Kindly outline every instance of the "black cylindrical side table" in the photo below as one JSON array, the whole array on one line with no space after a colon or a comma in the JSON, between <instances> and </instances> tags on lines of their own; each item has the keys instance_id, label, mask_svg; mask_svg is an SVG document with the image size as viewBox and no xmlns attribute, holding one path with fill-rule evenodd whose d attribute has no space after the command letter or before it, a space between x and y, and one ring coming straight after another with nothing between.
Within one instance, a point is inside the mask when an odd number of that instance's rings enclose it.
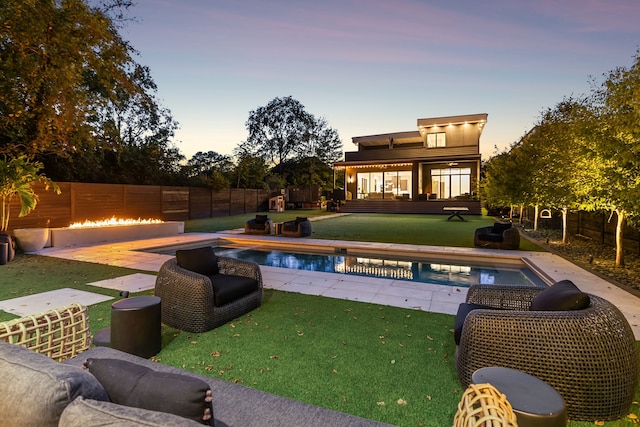
<instances>
[{"instance_id":1,"label":"black cylindrical side table","mask_svg":"<svg viewBox=\"0 0 640 427\"><path fill-rule=\"evenodd\" d=\"M156 355L161 349L161 299L156 296L137 296L120 300L112 304L111 319L110 346L115 349L146 358Z\"/></svg>"},{"instance_id":2,"label":"black cylindrical side table","mask_svg":"<svg viewBox=\"0 0 640 427\"><path fill-rule=\"evenodd\" d=\"M554 388L536 377L514 369L499 367L487 367L479 369L472 374L472 384L479 384L489 383L506 396L513 409L517 419L519 427L565 427L567 422L567 414L564 399Z\"/></svg>"}]
</instances>

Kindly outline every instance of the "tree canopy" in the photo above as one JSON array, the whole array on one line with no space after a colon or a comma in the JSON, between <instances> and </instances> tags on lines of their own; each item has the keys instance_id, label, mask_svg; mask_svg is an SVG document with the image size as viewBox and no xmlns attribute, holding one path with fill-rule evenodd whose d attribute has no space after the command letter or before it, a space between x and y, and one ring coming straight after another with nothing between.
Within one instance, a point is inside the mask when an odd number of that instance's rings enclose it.
<instances>
[{"instance_id":1,"label":"tree canopy","mask_svg":"<svg viewBox=\"0 0 640 427\"><path fill-rule=\"evenodd\" d=\"M298 160L309 157L314 157L326 164L330 164L339 159L342 151L342 143L336 130L329 127L325 118L318 118L307 112L302 104L297 100L289 96L281 98L276 97L265 106L250 111L246 126L249 134L246 141L241 146L242 151L263 159L267 164L277 168L280 174L284 176L284 169L287 161Z\"/></svg>"},{"instance_id":2,"label":"tree canopy","mask_svg":"<svg viewBox=\"0 0 640 427\"><path fill-rule=\"evenodd\" d=\"M601 83L595 82L590 94L581 98L566 99L544 112L535 127L507 151L489 160L485 166L486 181L484 187L487 199L497 203L510 204L523 203L532 206L543 204L548 207L562 209L565 216L568 209L579 209L591 211L608 211L616 216L616 265L624 265L622 230L627 220L636 221L640 216L640 53L636 53L632 66L628 68L620 67L605 75Z\"/></svg>"},{"instance_id":3,"label":"tree canopy","mask_svg":"<svg viewBox=\"0 0 640 427\"><path fill-rule=\"evenodd\" d=\"M0 4L0 154L14 158L22 155L41 164L52 180L119 183L198 185L217 189L235 186L259 188L266 186L282 187L289 181L317 181L342 154L342 144L337 131L329 127L327 120L308 113L300 102L290 97L276 98L267 105L250 112L246 125L250 136L235 150L236 158L211 151L199 151L187 162L173 142L178 125L169 110L161 105L156 95L158 89L149 68L136 62L137 52L121 34L122 27L131 20L127 17L134 0L3 0ZM310 169L302 172L290 162L305 161Z\"/></svg>"},{"instance_id":4,"label":"tree canopy","mask_svg":"<svg viewBox=\"0 0 640 427\"><path fill-rule=\"evenodd\" d=\"M50 178L58 179L102 181L105 177L118 177L125 182L147 182L150 177L166 176L176 171L176 161L182 157L170 141L177 126L169 111L161 107L155 96L156 87L148 68L134 61L135 50L120 36L117 25L132 3L126 0L108 0L94 7L84 0L4 0L0 6L0 153L13 156L21 154L42 160Z\"/></svg>"}]
</instances>

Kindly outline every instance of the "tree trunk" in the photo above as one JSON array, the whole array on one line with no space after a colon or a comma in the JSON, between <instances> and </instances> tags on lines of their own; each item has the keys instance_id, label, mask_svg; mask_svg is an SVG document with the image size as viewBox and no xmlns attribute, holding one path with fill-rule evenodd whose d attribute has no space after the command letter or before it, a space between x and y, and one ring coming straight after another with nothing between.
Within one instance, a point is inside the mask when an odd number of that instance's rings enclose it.
<instances>
[{"instance_id":1,"label":"tree trunk","mask_svg":"<svg viewBox=\"0 0 640 427\"><path fill-rule=\"evenodd\" d=\"M564 207L563 206L562 213L562 244L565 245L567 244L567 234L568 214L568 208Z\"/></svg>"},{"instance_id":2,"label":"tree trunk","mask_svg":"<svg viewBox=\"0 0 640 427\"><path fill-rule=\"evenodd\" d=\"M615 237L616 237L616 257L615 266L620 267L624 266L623 240L623 230L625 219L625 210L616 209L615 211L617 215L617 221Z\"/></svg>"},{"instance_id":3,"label":"tree trunk","mask_svg":"<svg viewBox=\"0 0 640 427\"><path fill-rule=\"evenodd\" d=\"M538 229L539 208L539 207L538 203L537 205L536 203L534 206L534 231L537 231Z\"/></svg>"},{"instance_id":4,"label":"tree trunk","mask_svg":"<svg viewBox=\"0 0 640 427\"><path fill-rule=\"evenodd\" d=\"M519 207L519 220L518 222L521 226L523 222L523 220L524 204L521 204Z\"/></svg>"}]
</instances>

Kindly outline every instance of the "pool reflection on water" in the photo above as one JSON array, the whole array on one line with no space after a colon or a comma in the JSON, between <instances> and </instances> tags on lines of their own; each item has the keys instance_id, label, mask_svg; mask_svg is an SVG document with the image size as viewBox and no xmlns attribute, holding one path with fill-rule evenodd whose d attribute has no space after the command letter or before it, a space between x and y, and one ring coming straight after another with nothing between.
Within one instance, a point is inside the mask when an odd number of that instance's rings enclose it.
<instances>
[{"instance_id":1,"label":"pool reflection on water","mask_svg":"<svg viewBox=\"0 0 640 427\"><path fill-rule=\"evenodd\" d=\"M476 265L465 261L427 260L398 260L343 254L296 253L272 249L250 249L234 247L215 247L215 252L219 255L252 261L264 266L363 276L403 280L442 285L467 287L476 284L500 284L534 286L540 287L545 286L545 282L526 267L507 265Z\"/></svg>"}]
</instances>

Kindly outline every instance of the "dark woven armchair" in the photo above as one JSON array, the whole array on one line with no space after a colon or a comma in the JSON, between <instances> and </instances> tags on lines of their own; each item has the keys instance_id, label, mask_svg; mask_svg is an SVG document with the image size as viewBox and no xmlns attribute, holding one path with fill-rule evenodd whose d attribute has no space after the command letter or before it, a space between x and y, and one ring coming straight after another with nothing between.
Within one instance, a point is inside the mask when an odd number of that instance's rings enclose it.
<instances>
[{"instance_id":1,"label":"dark woven armchair","mask_svg":"<svg viewBox=\"0 0 640 427\"><path fill-rule=\"evenodd\" d=\"M511 223L506 223L496 222L493 226L483 227L476 229L474 235L474 245L480 247L498 249L518 249L520 244L520 235L518 230L513 227Z\"/></svg>"},{"instance_id":2,"label":"dark woven armchair","mask_svg":"<svg viewBox=\"0 0 640 427\"><path fill-rule=\"evenodd\" d=\"M535 376L546 382L557 390L565 400L569 418L573 420L607 420L618 419L627 415L633 400L638 377L638 355L634 336L629 324L621 312L608 301L595 295L587 294L590 300L588 308L568 311L528 311L535 296L544 289L538 288L507 286L478 285L470 287L466 302L500 308L501 310L477 309L470 312L464 321L459 345L456 352L456 363L459 379L465 389L470 383L473 372L480 368L494 366L513 368Z\"/></svg>"},{"instance_id":3,"label":"dark woven armchair","mask_svg":"<svg viewBox=\"0 0 640 427\"><path fill-rule=\"evenodd\" d=\"M286 237L304 237L312 235L312 229L311 222L305 217L297 217L295 220L284 222L282 226L281 234Z\"/></svg>"},{"instance_id":4,"label":"dark woven armchair","mask_svg":"<svg viewBox=\"0 0 640 427\"><path fill-rule=\"evenodd\" d=\"M245 222L244 230L245 234L270 234L272 222L270 218L266 215L256 215L255 218L250 219Z\"/></svg>"},{"instance_id":5,"label":"dark woven armchair","mask_svg":"<svg viewBox=\"0 0 640 427\"><path fill-rule=\"evenodd\" d=\"M208 331L232 320L260 306L263 298L263 282L260 268L256 263L227 257L217 256L217 262L219 271L218 276L228 275L237 278L250 278L257 281L257 289L235 298L227 293L225 300L232 298L231 302L226 301L220 304L216 303L218 295L214 295L214 291L211 277L180 267L175 257L164 263L158 273L155 286L155 295L161 297L162 322L169 326L182 330L196 333ZM214 280L225 279L215 277Z\"/></svg>"}]
</instances>

